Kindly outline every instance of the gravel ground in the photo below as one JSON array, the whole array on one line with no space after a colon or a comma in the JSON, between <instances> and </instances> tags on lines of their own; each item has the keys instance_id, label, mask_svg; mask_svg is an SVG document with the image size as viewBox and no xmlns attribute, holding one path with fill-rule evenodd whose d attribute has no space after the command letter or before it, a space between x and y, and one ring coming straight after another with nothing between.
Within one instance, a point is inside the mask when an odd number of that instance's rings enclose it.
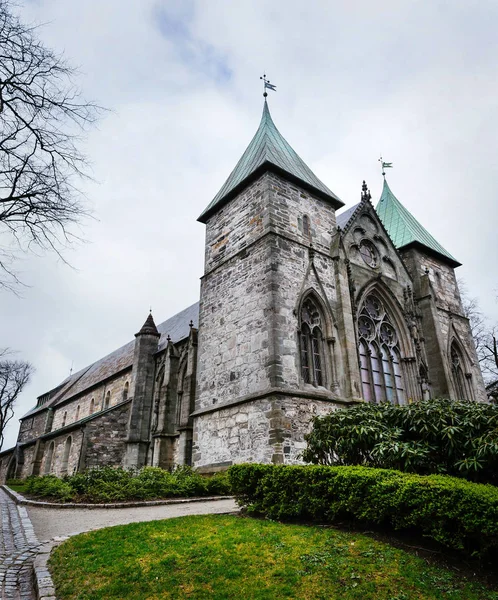
<instances>
[{"instance_id":1,"label":"gravel ground","mask_svg":"<svg viewBox=\"0 0 498 600\"><path fill-rule=\"evenodd\" d=\"M112 509L61 509L33 507L26 507L38 539L42 542L58 536L65 536L116 525L191 515L210 514L231 512L239 510L234 500L219 500L168 505Z\"/></svg>"}]
</instances>

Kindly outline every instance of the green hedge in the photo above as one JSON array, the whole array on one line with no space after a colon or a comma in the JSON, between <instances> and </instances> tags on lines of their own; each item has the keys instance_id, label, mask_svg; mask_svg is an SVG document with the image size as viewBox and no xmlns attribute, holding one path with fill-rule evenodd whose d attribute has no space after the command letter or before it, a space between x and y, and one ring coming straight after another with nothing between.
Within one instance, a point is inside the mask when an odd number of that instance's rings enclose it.
<instances>
[{"instance_id":1,"label":"green hedge","mask_svg":"<svg viewBox=\"0 0 498 600\"><path fill-rule=\"evenodd\" d=\"M295 466L247 464L230 466L229 479L232 490L240 504L247 505L248 509L274 519L297 519L331 523L341 520L348 520L400 530L411 530L431 538L447 547L482 557L498 556L498 490L495 486L472 483L462 479L439 475L424 476L396 471L363 467Z\"/></svg>"},{"instance_id":2,"label":"green hedge","mask_svg":"<svg viewBox=\"0 0 498 600\"><path fill-rule=\"evenodd\" d=\"M137 472L120 468L103 467L91 469L61 479L53 475L31 477L26 480L26 492L38 497L51 498L62 501L101 503L132 500L146 500L177 497L188 497L230 494L230 490L226 473L220 473L210 477L205 477L188 467L181 467L172 472L155 467L145 467Z\"/></svg>"}]
</instances>

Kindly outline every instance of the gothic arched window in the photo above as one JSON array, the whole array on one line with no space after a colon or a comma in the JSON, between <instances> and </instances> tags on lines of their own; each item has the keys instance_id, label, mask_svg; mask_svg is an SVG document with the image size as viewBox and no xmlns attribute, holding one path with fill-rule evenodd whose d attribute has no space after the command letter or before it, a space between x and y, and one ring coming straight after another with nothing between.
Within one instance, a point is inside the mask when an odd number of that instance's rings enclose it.
<instances>
[{"instance_id":1,"label":"gothic arched window","mask_svg":"<svg viewBox=\"0 0 498 600\"><path fill-rule=\"evenodd\" d=\"M465 380L463 368L464 364L462 355L456 343L454 341L451 346L450 354L451 362L451 367L454 384L458 400L470 399Z\"/></svg>"},{"instance_id":2,"label":"gothic arched window","mask_svg":"<svg viewBox=\"0 0 498 600\"><path fill-rule=\"evenodd\" d=\"M111 397L110 391L108 391L105 397L104 406L104 410L109 408L110 407Z\"/></svg>"},{"instance_id":3,"label":"gothic arched window","mask_svg":"<svg viewBox=\"0 0 498 600\"><path fill-rule=\"evenodd\" d=\"M70 435L66 440L65 444L64 445L63 457L61 465L61 474L65 475L68 471L68 464L71 448L72 443L72 439Z\"/></svg>"},{"instance_id":4,"label":"gothic arched window","mask_svg":"<svg viewBox=\"0 0 498 600\"><path fill-rule=\"evenodd\" d=\"M301 328L300 333L301 363L301 373L303 381L318 386L323 386L325 383L323 353L323 337L322 333L323 321L320 311L315 303L311 298L307 298L302 305L300 317Z\"/></svg>"},{"instance_id":5,"label":"gothic arched window","mask_svg":"<svg viewBox=\"0 0 498 600\"><path fill-rule=\"evenodd\" d=\"M126 382L123 389L123 395L122 397L123 401L127 400L129 391L129 383L127 380Z\"/></svg>"},{"instance_id":6,"label":"gothic arched window","mask_svg":"<svg viewBox=\"0 0 498 600\"><path fill-rule=\"evenodd\" d=\"M365 400L372 402L381 402L386 401L396 404L404 404L406 400L405 389L401 365L401 355L399 347L399 339L392 322L382 302L376 294L369 294L365 300L358 321L360 366L362 382L362 389Z\"/></svg>"},{"instance_id":7,"label":"gothic arched window","mask_svg":"<svg viewBox=\"0 0 498 600\"><path fill-rule=\"evenodd\" d=\"M54 442L52 441L49 446L47 454L45 461L44 472L44 474L48 474L51 472L55 445L54 447Z\"/></svg>"}]
</instances>

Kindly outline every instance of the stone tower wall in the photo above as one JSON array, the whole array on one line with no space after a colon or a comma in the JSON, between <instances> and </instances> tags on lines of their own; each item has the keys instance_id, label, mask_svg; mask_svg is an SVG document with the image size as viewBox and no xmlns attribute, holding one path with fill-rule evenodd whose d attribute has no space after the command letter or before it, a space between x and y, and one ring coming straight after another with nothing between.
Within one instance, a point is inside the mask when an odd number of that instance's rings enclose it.
<instances>
[{"instance_id":1,"label":"stone tower wall","mask_svg":"<svg viewBox=\"0 0 498 600\"><path fill-rule=\"evenodd\" d=\"M252 392L263 391L269 387L269 342L268 321L272 318L270 258L271 251L266 237L269 227L267 202L268 174L263 176L209 219L206 228L206 252L205 273L201 282L201 291L199 325L199 352L197 372L196 410L208 408Z\"/></svg>"},{"instance_id":2,"label":"stone tower wall","mask_svg":"<svg viewBox=\"0 0 498 600\"><path fill-rule=\"evenodd\" d=\"M412 277L415 297L422 315L422 323L429 363L429 375L432 382L434 395L448 396L457 400L451 373L450 346L452 339L456 338L464 348L467 374L469 374L475 400L487 401L486 392L468 319L464 315L459 288L454 269L445 262L414 248L403 252L403 257Z\"/></svg>"},{"instance_id":3,"label":"stone tower wall","mask_svg":"<svg viewBox=\"0 0 498 600\"><path fill-rule=\"evenodd\" d=\"M312 290L320 297L329 316L333 314L336 299L334 267L330 252L330 244L336 228L334 207L273 173L266 173L208 220L206 234L206 269L201 288L197 389L193 444L195 465L207 469L225 465L229 461L297 462L313 411L327 412L341 403L337 393L332 393L330 377L325 388L300 383L300 360L298 350L298 313L300 300L305 292ZM302 222L305 216L310 220L309 232ZM327 334L332 335L332 324Z\"/></svg>"}]
</instances>

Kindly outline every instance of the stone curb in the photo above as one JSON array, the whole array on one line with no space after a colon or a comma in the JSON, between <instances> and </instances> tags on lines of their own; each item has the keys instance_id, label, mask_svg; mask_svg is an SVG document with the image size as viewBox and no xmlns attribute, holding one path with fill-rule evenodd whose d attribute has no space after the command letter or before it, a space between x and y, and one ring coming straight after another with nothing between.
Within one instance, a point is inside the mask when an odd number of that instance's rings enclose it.
<instances>
[{"instance_id":1,"label":"stone curb","mask_svg":"<svg viewBox=\"0 0 498 600\"><path fill-rule=\"evenodd\" d=\"M27 541L31 548L36 548L37 554L34 559L32 565L34 590L37 600L56 600L55 589L47 564L52 547L64 540L56 538L49 543L41 545L38 540L26 508L17 504L17 499L13 498L17 505L17 510L19 514L22 527ZM12 499L12 495L8 492L16 493L5 486L1 487Z\"/></svg>"},{"instance_id":2,"label":"stone curb","mask_svg":"<svg viewBox=\"0 0 498 600\"><path fill-rule=\"evenodd\" d=\"M34 506L45 508L72 509L76 508L93 509L111 509L128 508L146 506L153 506L177 504L234 499L234 496L216 496L206 497L184 498L170 499L150 501L142 501L98 504L82 503L59 503L30 500L3 484L1 487L11 498L18 505Z\"/></svg>"},{"instance_id":3,"label":"stone curb","mask_svg":"<svg viewBox=\"0 0 498 600\"><path fill-rule=\"evenodd\" d=\"M56 538L42 545L39 550L37 555L34 560L33 566L34 574L34 586L37 600L56 600L55 587L48 568L48 562L52 549L66 539L61 537L62 538Z\"/></svg>"}]
</instances>

